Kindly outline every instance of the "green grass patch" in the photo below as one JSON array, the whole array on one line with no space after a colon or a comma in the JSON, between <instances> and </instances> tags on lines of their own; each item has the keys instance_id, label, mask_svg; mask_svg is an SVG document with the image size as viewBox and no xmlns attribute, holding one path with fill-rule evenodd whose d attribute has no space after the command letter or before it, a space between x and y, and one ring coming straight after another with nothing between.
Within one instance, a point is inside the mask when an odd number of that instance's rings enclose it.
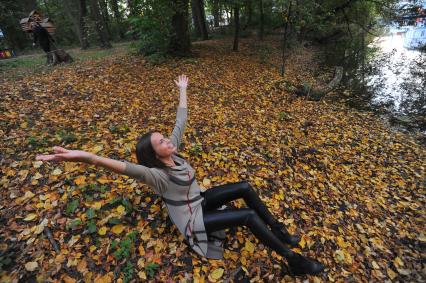
<instances>
[{"instance_id":1,"label":"green grass patch","mask_svg":"<svg viewBox=\"0 0 426 283\"><path fill-rule=\"evenodd\" d=\"M46 66L46 55L43 53L35 53L37 54L23 55L5 60L0 60L0 75L7 78L13 78L19 76L27 75L32 73L39 72L42 70L47 70L55 68ZM96 60L118 54L125 54L131 52L130 48L131 42L121 42L119 43L113 43L113 48L107 49L91 48L87 50L82 50L78 48L62 48L68 53L69 53L76 63L89 60Z\"/></svg>"}]
</instances>

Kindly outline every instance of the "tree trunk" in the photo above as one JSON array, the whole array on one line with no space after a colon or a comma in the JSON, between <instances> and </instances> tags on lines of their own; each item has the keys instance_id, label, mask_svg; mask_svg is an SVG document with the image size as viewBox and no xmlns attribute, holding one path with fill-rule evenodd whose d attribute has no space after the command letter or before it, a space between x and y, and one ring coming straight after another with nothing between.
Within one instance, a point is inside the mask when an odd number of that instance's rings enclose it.
<instances>
[{"instance_id":1,"label":"tree trunk","mask_svg":"<svg viewBox=\"0 0 426 283\"><path fill-rule=\"evenodd\" d=\"M129 17L135 16L137 14L136 9L136 5L135 0L127 0L127 5L129 9Z\"/></svg>"},{"instance_id":2,"label":"tree trunk","mask_svg":"<svg viewBox=\"0 0 426 283\"><path fill-rule=\"evenodd\" d=\"M237 3L234 8L234 17L235 29L234 38L233 51L238 51L239 35L240 24L239 21L239 15L240 7Z\"/></svg>"},{"instance_id":3,"label":"tree trunk","mask_svg":"<svg viewBox=\"0 0 426 283\"><path fill-rule=\"evenodd\" d=\"M110 2L114 17L116 22L119 35L120 39L124 39L125 37L124 31L122 25L122 19L121 15L119 11L118 4L118 0L110 0Z\"/></svg>"},{"instance_id":4,"label":"tree trunk","mask_svg":"<svg viewBox=\"0 0 426 283\"><path fill-rule=\"evenodd\" d=\"M35 0L21 0L20 6L22 7L22 10L25 15L28 15L31 11L36 9L37 7L37 1Z\"/></svg>"},{"instance_id":5,"label":"tree trunk","mask_svg":"<svg viewBox=\"0 0 426 283\"><path fill-rule=\"evenodd\" d=\"M260 14L259 29L259 39L262 40L263 40L264 34L264 13L263 4L263 0L259 0L259 10Z\"/></svg>"},{"instance_id":6,"label":"tree trunk","mask_svg":"<svg viewBox=\"0 0 426 283\"><path fill-rule=\"evenodd\" d=\"M64 1L63 4L64 6L62 7L65 12L65 13L71 22L73 27L72 29L77 37L78 35L80 42L79 27L79 21L77 16L78 12L75 8L77 3L76 1ZM46 5L48 3L45 3L45 7Z\"/></svg>"},{"instance_id":7,"label":"tree trunk","mask_svg":"<svg viewBox=\"0 0 426 283\"><path fill-rule=\"evenodd\" d=\"M197 6L198 2L198 0L191 0L191 4L192 18L195 30L195 36L198 38L202 37L201 36L201 28L199 24L199 11Z\"/></svg>"},{"instance_id":8,"label":"tree trunk","mask_svg":"<svg viewBox=\"0 0 426 283\"><path fill-rule=\"evenodd\" d=\"M214 27L219 27L220 21L220 13L219 4L219 0L213 0L212 3L212 13L214 20Z\"/></svg>"},{"instance_id":9,"label":"tree trunk","mask_svg":"<svg viewBox=\"0 0 426 283\"><path fill-rule=\"evenodd\" d=\"M365 69L366 71L365 64L365 52L365 34L364 30L362 30L361 35L361 46L362 52L361 50L362 58L362 66L361 70L362 74L362 85L365 86Z\"/></svg>"},{"instance_id":10,"label":"tree trunk","mask_svg":"<svg viewBox=\"0 0 426 283\"><path fill-rule=\"evenodd\" d=\"M170 44L170 52L178 56L186 56L190 55L190 49L191 45L190 40L188 26L188 0L173 0L175 10L172 19L172 34Z\"/></svg>"},{"instance_id":11,"label":"tree trunk","mask_svg":"<svg viewBox=\"0 0 426 283\"><path fill-rule=\"evenodd\" d=\"M103 48L110 48L112 47L110 42L109 41L108 36L106 32L106 29L103 23L102 16L100 12L98 4L99 4L97 0L89 0L90 2L91 15L94 20L95 24L95 27L99 37L100 43L100 47Z\"/></svg>"},{"instance_id":12,"label":"tree trunk","mask_svg":"<svg viewBox=\"0 0 426 283\"><path fill-rule=\"evenodd\" d=\"M289 3L287 15L285 19L284 30L283 38L282 55L282 59L281 76L283 76L284 78L285 70L286 52L286 48L288 37L287 39L288 24L290 20L291 14L292 5L292 1L289 1Z\"/></svg>"},{"instance_id":13,"label":"tree trunk","mask_svg":"<svg viewBox=\"0 0 426 283\"><path fill-rule=\"evenodd\" d=\"M199 0L200 5L201 19L200 17L201 23L200 22L201 27L202 35L203 40L207 40L208 38L208 31L206 21L205 8L204 4L204 0Z\"/></svg>"},{"instance_id":14,"label":"tree trunk","mask_svg":"<svg viewBox=\"0 0 426 283\"><path fill-rule=\"evenodd\" d=\"M205 17L204 6L204 1L202 0L192 0L191 2L193 18L197 36L202 38L202 40L206 40L208 39L208 35Z\"/></svg>"},{"instance_id":15,"label":"tree trunk","mask_svg":"<svg viewBox=\"0 0 426 283\"><path fill-rule=\"evenodd\" d=\"M103 22L108 35L108 39L111 39L112 37L110 26L110 21L108 12L108 8L106 0L98 0L100 6L100 10L102 17Z\"/></svg>"},{"instance_id":16,"label":"tree trunk","mask_svg":"<svg viewBox=\"0 0 426 283\"><path fill-rule=\"evenodd\" d=\"M47 53L47 65L52 66L54 66L60 63L71 63L73 62L73 58L66 52L62 49L56 49L58 50L54 50Z\"/></svg>"},{"instance_id":17,"label":"tree trunk","mask_svg":"<svg viewBox=\"0 0 426 283\"><path fill-rule=\"evenodd\" d=\"M88 49L90 45L89 44L87 28L86 23L87 11L87 7L86 0L79 0L79 36L81 47L82 50Z\"/></svg>"},{"instance_id":18,"label":"tree trunk","mask_svg":"<svg viewBox=\"0 0 426 283\"><path fill-rule=\"evenodd\" d=\"M251 24L252 18L252 2L251 0L247 0L246 3L248 16L247 14L247 20L243 28L242 29L242 30L246 30Z\"/></svg>"}]
</instances>

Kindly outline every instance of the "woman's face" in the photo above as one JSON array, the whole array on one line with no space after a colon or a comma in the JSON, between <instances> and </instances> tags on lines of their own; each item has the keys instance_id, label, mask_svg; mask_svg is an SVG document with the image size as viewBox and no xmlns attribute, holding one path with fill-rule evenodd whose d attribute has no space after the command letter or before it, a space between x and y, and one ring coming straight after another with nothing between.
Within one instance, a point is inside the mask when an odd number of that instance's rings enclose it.
<instances>
[{"instance_id":1,"label":"woman's face","mask_svg":"<svg viewBox=\"0 0 426 283\"><path fill-rule=\"evenodd\" d=\"M157 132L153 132L151 136L151 141L153 148L156 153L158 157L162 158L171 156L176 150L176 148L171 141L167 138L166 138L161 134Z\"/></svg>"}]
</instances>

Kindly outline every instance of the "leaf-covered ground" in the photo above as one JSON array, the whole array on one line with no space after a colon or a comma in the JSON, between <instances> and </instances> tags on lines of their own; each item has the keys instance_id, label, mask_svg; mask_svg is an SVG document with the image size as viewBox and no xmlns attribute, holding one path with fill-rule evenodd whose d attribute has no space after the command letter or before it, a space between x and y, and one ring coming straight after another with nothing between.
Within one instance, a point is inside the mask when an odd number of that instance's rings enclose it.
<instances>
[{"instance_id":1,"label":"leaf-covered ground","mask_svg":"<svg viewBox=\"0 0 426 283\"><path fill-rule=\"evenodd\" d=\"M390 131L374 115L349 109L336 103L307 101L292 96L278 72L262 58L275 49L264 49L245 38L239 53L230 52L230 42L217 40L194 44L195 58L175 60L154 67L135 55L121 55L54 68L44 73L13 80L4 80L0 86L1 177L0 182L0 282L7 282L60 282L117 282L133 280L215 282L245 276L254 282L263 281L357 282L426 281L424 260L425 236L425 150L408 136ZM189 120L182 152L196 170L199 183L206 187L248 179L276 216L287 224L290 230L303 235L300 251L328 265L327 271L316 277L290 277L280 256L263 247L246 228L229 231L224 261L201 259L183 243L181 237L168 219L159 199L145 186L131 179L77 163L51 164L35 162L35 154L50 152L52 146L61 144L73 149L79 148L114 158L136 161L133 152L137 137L150 129L171 133L179 95L172 80L182 73L189 75ZM314 80L310 75L315 68L310 50L297 50L289 60L286 81Z\"/></svg>"}]
</instances>

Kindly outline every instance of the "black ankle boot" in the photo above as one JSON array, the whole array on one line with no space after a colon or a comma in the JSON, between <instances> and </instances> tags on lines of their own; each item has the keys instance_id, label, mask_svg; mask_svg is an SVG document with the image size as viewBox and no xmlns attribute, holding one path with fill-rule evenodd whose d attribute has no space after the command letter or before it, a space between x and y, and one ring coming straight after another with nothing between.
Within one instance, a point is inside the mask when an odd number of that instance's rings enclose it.
<instances>
[{"instance_id":1,"label":"black ankle boot","mask_svg":"<svg viewBox=\"0 0 426 283\"><path fill-rule=\"evenodd\" d=\"M298 254L294 254L292 257L287 259L288 263L288 264L293 275L302 275L306 274L313 275L317 274L321 272L325 269L325 265L311 258L302 256L303 255Z\"/></svg>"},{"instance_id":2,"label":"black ankle boot","mask_svg":"<svg viewBox=\"0 0 426 283\"><path fill-rule=\"evenodd\" d=\"M300 241L301 240L299 236L289 234L287 230L282 223L278 223L274 225L272 225L271 230L275 236L276 236L283 242L293 247L298 247L298 244Z\"/></svg>"}]
</instances>

